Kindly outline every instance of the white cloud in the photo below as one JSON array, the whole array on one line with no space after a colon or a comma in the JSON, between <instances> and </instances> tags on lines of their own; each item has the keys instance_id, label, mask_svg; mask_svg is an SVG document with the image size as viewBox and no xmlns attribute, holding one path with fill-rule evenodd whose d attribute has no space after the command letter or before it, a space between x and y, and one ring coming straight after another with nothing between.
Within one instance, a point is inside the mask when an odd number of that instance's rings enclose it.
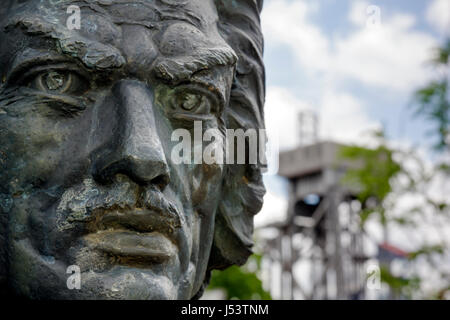
<instances>
[{"instance_id":1,"label":"white cloud","mask_svg":"<svg viewBox=\"0 0 450 320\"><path fill-rule=\"evenodd\" d=\"M380 127L376 121L370 119L366 113L367 110L363 102L350 94L345 92L335 92L334 90L328 89L319 100L317 105L313 107L308 103L296 97L294 93L285 88L270 86L267 91L267 96L265 108L265 118L269 136L275 132L280 138L279 144L281 150L291 149L297 146L299 142L299 112L307 110L315 112L319 116L320 124L319 138L324 139L331 139L337 141L349 143L361 143L368 142L370 135L365 136L364 133Z\"/></svg>"},{"instance_id":2,"label":"white cloud","mask_svg":"<svg viewBox=\"0 0 450 320\"><path fill-rule=\"evenodd\" d=\"M280 43L288 45L298 58L302 65L307 65L311 64L316 68L322 70L326 69L328 64L328 59L329 43L318 27L309 22L308 18L317 8L317 3L302 1L297 1L290 2L283 0L266 2L262 15L262 27L266 41L274 43Z\"/></svg>"},{"instance_id":3,"label":"white cloud","mask_svg":"<svg viewBox=\"0 0 450 320\"><path fill-rule=\"evenodd\" d=\"M366 11L369 5L369 3L365 1L356 1L358 2L354 2L349 13L348 17L350 21L354 24L358 26L362 26L366 24L367 18L367 16Z\"/></svg>"},{"instance_id":4,"label":"white cloud","mask_svg":"<svg viewBox=\"0 0 450 320\"><path fill-rule=\"evenodd\" d=\"M332 76L337 83L351 79L367 84L391 90L408 91L420 84L428 77L425 62L430 57L430 49L436 46L436 40L430 35L414 29L415 17L407 14L395 14L389 17L385 15L381 7L381 24L375 27L366 27L367 13L367 3L359 1L354 1L349 14L349 20L356 26L355 30L344 36L335 36L323 33L318 26L311 21L311 15L316 9L311 3L303 0L298 0L290 2L286 0L273 0L266 3L262 17L263 29L268 43L286 45L294 54L301 67L301 71L319 72L328 77Z\"/></svg>"},{"instance_id":5,"label":"white cloud","mask_svg":"<svg viewBox=\"0 0 450 320\"><path fill-rule=\"evenodd\" d=\"M298 124L299 112L303 110L309 110L313 109L304 102L296 98L288 89L279 87L272 86L267 89L265 108L265 119L267 130L269 136L278 136L280 149L283 150L290 149L296 147L299 141L299 133Z\"/></svg>"},{"instance_id":6,"label":"white cloud","mask_svg":"<svg viewBox=\"0 0 450 320\"><path fill-rule=\"evenodd\" d=\"M344 38L335 39L336 47L335 60L332 68L339 76L352 78L361 81L366 84L402 91L409 91L421 83L424 77L428 77L426 67L424 63L430 56L430 50L435 44L435 40L430 36L424 33L413 31L411 29L415 22L415 17L408 15L402 15L398 14L391 19L384 21L377 27L369 27L360 28L349 36Z\"/></svg>"},{"instance_id":7,"label":"white cloud","mask_svg":"<svg viewBox=\"0 0 450 320\"><path fill-rule=\"evenodd\" d=\"M426 19L428 23L434 27L436 31L441 32L439 33L450 35L450 1L446 0L434 0L428 8L426 12Z\"/></svg>"},{"instance_id":8,"label":"white cloud","mask_svg":"<svg viewBox=\"0 0 450 320\"><path fill-rule=\"evenodd\" d=\"M363 134L371 130L377 129L381 126L375 121L370 119L366 113L366 109L363 102L348 93L342 92L336 92L328 91L323 97L320 110L321 128L321 138L330 139L341 142L350 143L366 143L371 140L371 136Z\"/></svg>"}]
</instances>

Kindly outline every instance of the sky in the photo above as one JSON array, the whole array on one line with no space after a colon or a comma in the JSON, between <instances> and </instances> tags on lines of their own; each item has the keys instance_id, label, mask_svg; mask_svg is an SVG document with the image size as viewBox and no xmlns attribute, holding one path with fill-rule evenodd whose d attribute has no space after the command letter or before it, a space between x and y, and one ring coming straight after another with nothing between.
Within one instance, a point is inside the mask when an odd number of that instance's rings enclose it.
<instances>
[{"instance_id":1,"label":"sky","mask_svg":"<svg viewBox=\"0 0 450 320\"><path fill-rule=\"evenodd\" d=\"M435 73L429 62L435 48L443 43L450 34L450 0L289 0L265 0L261 19L265 39L266 93L265 118L269 136L275 137L281 151L295 148L300 140L298 117L299 111L312 111L317 115L319 122L319 138L347 143L367 144L371 142L369 131L383 127L389 139L405 146L430 145L434 142L425 134L431 127L429 123L414 116L411 106L413 91L432 79ZM272 175L266 175L265 180L268 191L263 209L256 219L256 226L278 219L286 207L287 184L283 180Z\"/></svg>"}]
</instances>

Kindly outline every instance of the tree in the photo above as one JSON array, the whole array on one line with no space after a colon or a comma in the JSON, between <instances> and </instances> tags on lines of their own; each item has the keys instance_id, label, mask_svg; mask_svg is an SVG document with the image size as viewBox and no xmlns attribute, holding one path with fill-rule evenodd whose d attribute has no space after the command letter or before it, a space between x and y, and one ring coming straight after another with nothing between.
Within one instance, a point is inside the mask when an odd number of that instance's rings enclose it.
<instances>
[{"instance_id":1,"label":"tree","mask_svg":"<svg viewBox=\"0 0 450 320\"><path fill-rule=\"evenodd\" d=\"M222 271L216 270L213 271L210 283L208 289L220 289L224 291L226 295L226 299L253 300L271 300L271 297L269 293L263 289L262 283L258 276L258 274L261 268L261 255L254 254L250 257L248 263L242 267L234 266Z\"/></svg>"},{"instance_id":2,"label":"tree","mask_svg":"<svg viewBox=\"0 0 450 320\"><path fill-rule=\"evenodd\" d=\"M343 147L341 154L343 158L362 161L362 167L349 170L342 183L360 187L358 198L362 205L361 220L361 227L364 231L369 218L377 218L385 232L385 241L388 240L387 231L390 227L399 230L413 230L416 237L423 236L424 240L420 246L408 254L410 269L408 274L395 274L388 268L381 268L381 280L387 284L392 291L403 297L444 299L450 292L450 271L448 265L450 258L448 229L450 225L450 199L444 195L438 196L431 191L437 184L448 185L449 165L448 156L450 141L449 65L450 39L443 47L436 50L436 54L431 61L437 72L437 78L414 93L414 107L417 115L430 121L436 126L431 135L437 137L437 142L433 145L435 153L440 156L440 160L430 164L413 149L408 150L391 147L382 131L374 133L379 143L377 147L370 149L357 146ZM425 285L428 275L420 269L430 270L436 282L434 291L426 290ZM434 233L435 241L430 241L425 233ZM398 205L406 198L409 205Z\"/></svg>"},{"instance_id":3,"label":"tree","mask_svg":"<svg viewBox=\"0 0 450 320\"><path fill-rule=\"evenodd\" d=\"M437 136L438 141L435 145L435 149L441 151L449 147L450 141L450 101L449 97L450 93L449 88L449 70L450 40L449 38L444 46L436 49L435 56L431 59L431 63L435 68L438 74L437 78L415 92L414 101L417 115L427 118L435 124L435 130L431 133Z\"/></svg>"}]
</instances>

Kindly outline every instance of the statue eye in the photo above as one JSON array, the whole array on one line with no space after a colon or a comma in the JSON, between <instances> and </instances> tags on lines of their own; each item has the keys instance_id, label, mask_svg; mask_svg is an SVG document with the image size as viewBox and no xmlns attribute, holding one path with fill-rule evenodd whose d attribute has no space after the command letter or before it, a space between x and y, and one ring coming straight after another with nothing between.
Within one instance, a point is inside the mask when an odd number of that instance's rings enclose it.
<instances>
[{"instance_id":1,"label":"statue eye","mask_svg":"<svg viewBox=\"0 0 450 320\"><path fill-rule=\"evenodd\" d=\"M73 72L59 71L46 71L39 74L31 81L30 86L35 89L48 93L55 94L69 94L80 93L83 88L83 83L78 75Z\"/></svg>"},{"instance_id":2,"label":"statue eye","mask_svg":"<svg viewBox=\"0 0 450 320\"><path fill-rule=\"evenodd\" d=\"M192 111L194 110L202 104L203 100L203 96L199 95L200 94L188 93L184 93L179 95L178 100L179 106L183 109L188 111Z\"/></svg>"},{"instance_id":3,"label":"statue eye","mask_svg":"<svg viewBox=\"0 0 450 320\"><path fill-rule=\"evenodd\" d=\"M208 97L201 93L188 91L182 92L177 94L175 101L175 109L179 112L191 113L200 114L209 114L211 111L211 103Z\"/></svg>"}]
</instances>

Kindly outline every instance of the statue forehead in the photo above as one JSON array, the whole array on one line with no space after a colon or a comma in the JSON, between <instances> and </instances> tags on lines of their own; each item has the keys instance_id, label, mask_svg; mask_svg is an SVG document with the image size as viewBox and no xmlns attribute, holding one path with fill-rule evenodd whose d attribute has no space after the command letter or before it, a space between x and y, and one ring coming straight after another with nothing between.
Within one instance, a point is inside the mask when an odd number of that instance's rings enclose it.
<instances>
[{"instance_id":1,"label":"statue forehead","mask_svg":"<svg viewBox=\"0 0 450 320\"><path fill-rule=\"evenodd\" d=\"M5 0L7 8L9 2L11 10L44 10L53 15L57 15L66 11L69 6L74 5L80 7L81 9L88 8L99 13L108 14L117 18L117 21L143 21L156 20L181 19L205 25L205 26L217 19L217 16L213 0Z\"/></svg>"},{"instance_id":2,"label":"statue forehead","mask_svg":"<svg viewBox=\"0 0 450 320\"><path fill-rule=\"evenodd\" d=\"M172 23L176 22L190 25L192 29L198 29L199 33L206 34L205 39L209 38L213 41L218 35L216 27L218 18L216 10L212 0L139 0L135 1L125 0L86 0L82 1L66 0L29 0L19 2L15 0L10 10L10 16L5 23L10 26L22 22L22 27L33 29L30 33L48 33L50 28L64 30L72 12L69 8L74 5L81 9L81 28L80 32L92 36L97 35L106 40L111 37L117 37L118 27L125 25L139 25L154 32L163 30ZM186 32L188 36L193 32Z\"/></svg>"},{"instance_id":3,"label":"statue forehead","mask_svg":"<svg viewBox=\"0 0 450 320\"><path fill-rule=\"evenodd\" d=\"M178 76L182 71L183 77L187 77L199 69L215 65L234 65L237 58L234 52L217 32L218 17L213 0L142 0L138 1L120 0L96 0L74 1L43 0L39 1L29 0L23 3L13 5L4 30L19 29L30 38L52 38L58 42L58 48L64 53L79 58L90 68L120 68L127 62L126 56L136 48L148 46L148 56L176 57L178 62L160 60L160 74L169 78ZM77 5L81 10L81 30L70 30L65 26L69 15L66 9L71 5ZM189 70L178 70L186 65L189 65Z\"/></svg>"}]
</instances>

